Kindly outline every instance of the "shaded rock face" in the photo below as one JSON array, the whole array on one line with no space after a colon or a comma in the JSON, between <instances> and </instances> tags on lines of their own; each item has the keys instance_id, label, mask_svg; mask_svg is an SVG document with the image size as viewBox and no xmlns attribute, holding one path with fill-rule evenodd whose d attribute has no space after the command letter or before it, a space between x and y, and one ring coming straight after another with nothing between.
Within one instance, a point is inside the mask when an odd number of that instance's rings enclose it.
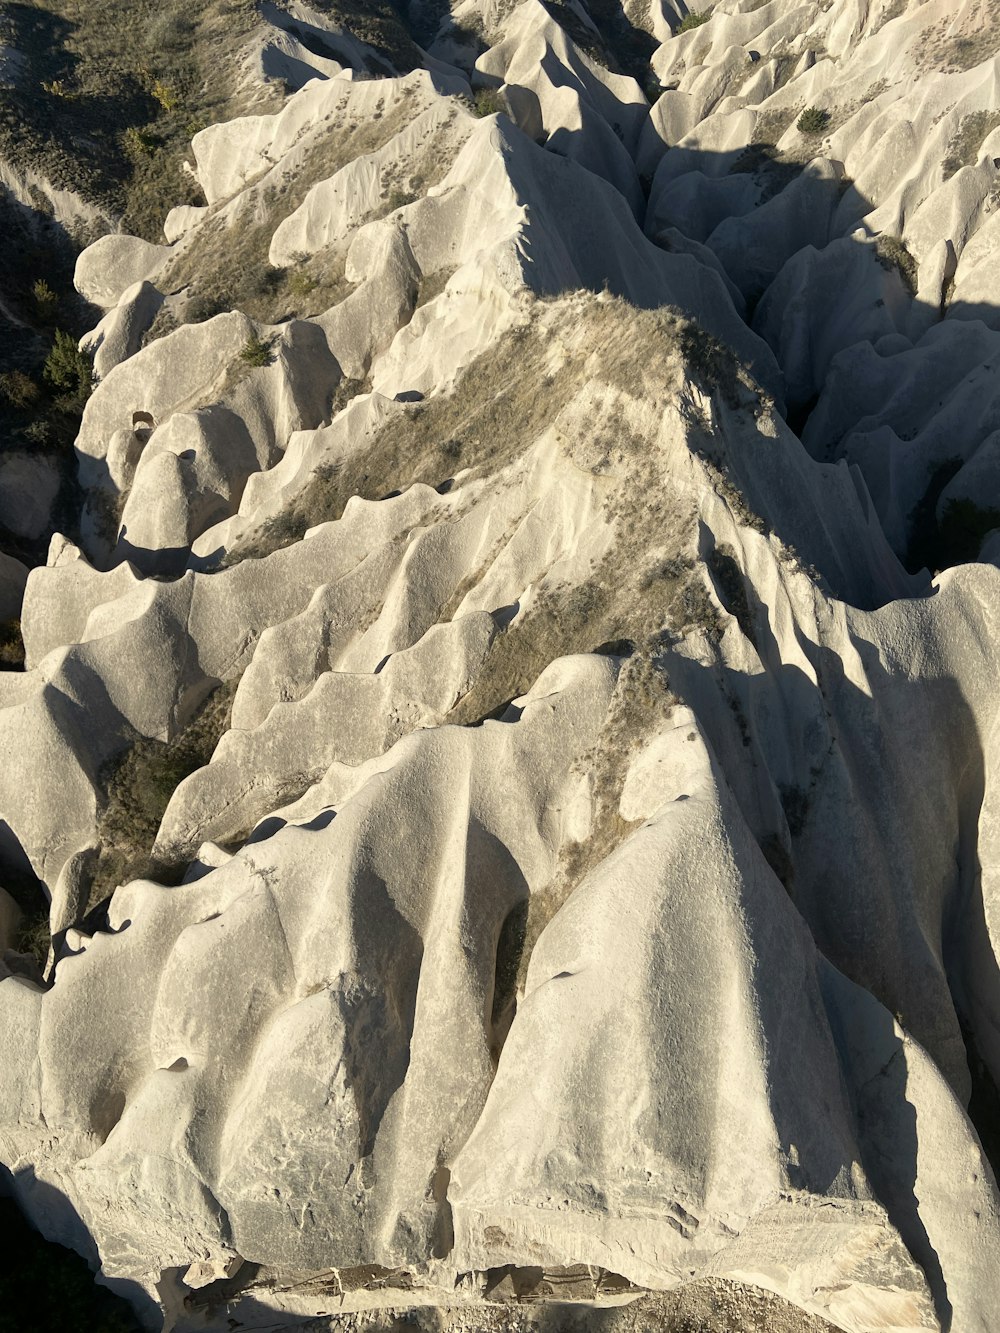
<instances>
[{"instance_id":1,"label":"shaded rock face","mask_svg":"<svg viewBox=\"0 0 1000 1333\"><path fill-rule=\"evenodd\" d=\"M204 203L176 202L157 242L116 231L82 251L76 285L102 318L83 342L97 373L75 444L79 504L36 569L4 554L2 665L0 676L0 1160L22 1212L49 1238L79 1250L150 1327L381 1327L399 1314L428 1328L666 1328L992 1331L1000 1303L1000 1014L997 749L1000 592L993 250L1000 19L988 4L721 1L703 11L463 2L447 12L265 5L240 69L272 109L201 128L188 162ZM0 457L0 522L32 540L62 518L49 459L20 450Z\"/></svg>"}]
</instances>

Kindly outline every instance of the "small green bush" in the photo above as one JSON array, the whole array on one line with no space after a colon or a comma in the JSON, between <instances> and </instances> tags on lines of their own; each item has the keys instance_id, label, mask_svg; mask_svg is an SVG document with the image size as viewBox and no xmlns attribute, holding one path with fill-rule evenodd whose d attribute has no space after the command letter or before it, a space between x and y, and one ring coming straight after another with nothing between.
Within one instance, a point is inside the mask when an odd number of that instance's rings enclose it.
<instances>
[{"instance_id":1,"label":"small green bush","mask_svg":"<svg viewBox=\"0 0 1000 1333\"><path fill-rule=\"evenodd\" d=\"M824 109L813 107L807 107L801 114L796 124L798 131L804 135L811 136L823 134L826 130L830 122L830 113Z\"/></svg>"},{"instance_id":2,"label":"small green bush","mask_svg":"<svg viewBox=\"0 0 1000 1333\"><path fill-rule=\"evenodd\" d=\"M270 363L272 359L272 342L268 340L263 340L254 332L247 340L239 353L240 359L244 364L253 367L261 367Z\"/></svg>"},{"instance_id":3,"label":"small green bush","mask_svg":"<svg viewBox=\"0 0 1000 1333\"><path fill-rule=\"evenodd\" d=\"M481 89L476 92L473 103L473 110L475 115L481 118L506 111L505 105L497 90L491 89Z\"/></svg>"},{"instance_id":4,"label":"small green bush","mask_svg":"<svg viewBox=\"0 0 1000 1333\"><path fill-rule=\"evenodd\" d=\"M171 112L177 109L180 103L180 95L175 88L165 81L159 79L152 81L151 94L165 112Z\"/></svg>"},{"instance_id":5,"label":"small green bush","mask_svg":"<svg viewBox=\"0 0 1000 1333\"><path fill-rule=\"evenodd\" d=\"M62 392L63 398L60 406L67 410L83 406L92 391L94 383L93 368L91 361L79 348L73 336L63 330L56 329L53 346L47 357L43 370L43 379L53 388Z\"/></svg>"},{"instance_id":6,"label":"small green bush","mask_svg":"<svg viewBox=\"0 0 1000 1333\"><path fill-rule=\"evenodd\" d=\"M122 136L122 144L125 155L130 161L135 162L144 157L152 157L162 145L160 137L150 131L130 126L124 132Z\"/></svg>"},{"instance_id":7,"label":"small green bush","mask_svg":"<svg viewBox=\"0 0 1000 1333\"><path fill-rule=\"evenodd\" d=\"M31 444L38 447L43 447L51 443L53 438L52 426L45 417L40 417L26 425L22 436Z\"/></svg>"},{"instance_id":8,"label":"small green bush","mask_svg":"<svg viewBox=\"0 0 1000 1333\"><path fill-rule=\"evenodd\" d=\"M692 12L685 15L677 29L677 34L683 33L694 30L709 21L711 14L707 12Z\"/></svg>"},{"instance_id":9,"label":"small green bush","mask_svg":"<svg viewBox=\"0 0 1000 1333\"><path fill-rule=\"evenodd\" d=\"M13 407L20 410L28 408L36 403L40 393L39 386L25 372L16 369L0 375L0 395Z\"/></svg>"},{"instance_id":10,"label":"small green bush","mask_svg":"<svg viewBox=\"0 0 1000 1333\"><path fill-rule=\"evenodd\" d=\"M25 915L20 922L15 946L18 953L26 954L33 958L40 972L44 972L51 944L51 935L48 911L40 910L29 915Z\"/></svg>"},{"instance_id":11,"label":"small green bush","mask_svg":"<svg viewBox=\"0 0 1000 1333\"><path fill-rule=\"evenodd\" d=\"M44 323L53 323L58 312L59 302L58 296L45 279L39 278L32 286L32 298L36 314Z\"/></svg>"},{"instance_id":12,"label":"small green bush","mask_svg":"<svg viewBox=\"0 0 1000 1333\"><path fill-rule=\"evenodd\" d=\"M393 212L415 201L415 196L411 193L397 187L391 190L387 200L389 212Z\"/></svg>"},{"instance_id":13,"label":"small green bush","mask_svg":"<svg viewBox=\"0 0 1000 1333\"><path fill-rule=\"evenodd\" d=\"M316 279L308 273L303 271L297 271L288 278L288 289L293 296L301 298L309 295L317 287Z\"/></svg>"}]
</instances>

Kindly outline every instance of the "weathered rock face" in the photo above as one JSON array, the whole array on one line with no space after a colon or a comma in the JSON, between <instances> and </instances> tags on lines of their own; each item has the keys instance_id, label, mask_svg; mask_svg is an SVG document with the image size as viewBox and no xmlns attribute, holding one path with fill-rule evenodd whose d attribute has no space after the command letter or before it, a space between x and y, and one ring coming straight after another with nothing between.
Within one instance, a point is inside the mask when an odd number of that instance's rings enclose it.
<instances>
[{"instance_id":1,"label":"weathered rock face","mask_svg":"<svg viewBox=\"0 0 1000 1333\"><path fill-rule=\"evenodd\" d=\"M162 246L115 233L82 253L77 283L106 313L88 340L99 375L76 444L84 511L39 569L2 568L5 620L18 620L26 671L0 674L0 888L0 1019L0 1154L23 1210L47 1234L91 1257L155 1328L253 1326L389 1305L427 1326L493 1327L483 1294L604 1302L609 1291L717 1293L731 1328L757 1327L761 1288L775 1329L992 1331L1000 1303L997 753L1000 590L992 243L998 26L989 5L721 1L693 21L679 3L616 24L601 7L465 4L440 20L413 6L414 45L394 68L325 6L277 6L247 72L289 85L281 110L210 126L194 136L192 166L208 204L171 211ZM43 969L13 947L32 896L47 903L52 943ZM46 500L28 473L0 496L15 532ZM652 1304L566 1316L630 1333Z\"/></svg>"}]
</instances>

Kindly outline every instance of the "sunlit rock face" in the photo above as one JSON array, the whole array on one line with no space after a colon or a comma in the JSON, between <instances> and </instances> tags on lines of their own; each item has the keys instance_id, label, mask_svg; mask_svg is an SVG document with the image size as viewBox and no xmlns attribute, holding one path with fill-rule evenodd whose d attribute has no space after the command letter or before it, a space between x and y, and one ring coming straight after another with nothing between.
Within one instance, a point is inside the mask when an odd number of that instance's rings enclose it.
<instances>
[{"instance_id":1,"label":"sunlit rock face","mask_svg":"<svg viewBox=\"0 0 1000 1333\"><path fill-rule=\"evenodd\" d=\"M722 0L705 8L476 3L397 15L296 2L265 7L242 36L237 69L250 110L194 133L187 168L203 202L165 199L162 237L111 231L79 253L75 284L96 318L82 344L96 370L75 443L76 488L64 492L46 453L0 452L2 530L51 538L45 563L0 554L0 657L25 668L0 672L0 1163L24 1214L46 1236L79 1250L151 1328L354 1327L542 1329L556 1307L573 1328L992 1332L1000 1305L1000 968L1000 695L1000 296L992 236L1000 197L999 16L988 3Z\"/></svg>"}]
</instances>

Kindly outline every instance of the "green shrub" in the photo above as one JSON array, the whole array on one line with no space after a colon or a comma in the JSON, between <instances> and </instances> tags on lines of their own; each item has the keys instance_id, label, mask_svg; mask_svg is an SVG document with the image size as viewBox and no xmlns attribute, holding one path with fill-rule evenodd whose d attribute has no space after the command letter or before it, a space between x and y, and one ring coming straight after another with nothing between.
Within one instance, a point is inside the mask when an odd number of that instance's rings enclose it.
<instances>
[{"instance_id":1,"label":"green shrub","mask_svg":"<svg viewBox=\"0 0 1000 1333\"><path fill-rule=\"evenodd\" d=\"M393 212L415 201L415 196L411 193L396 187L391 190L388 196L388 211Z\"/></svg>"},{"instance_id":2,"label":"green shrub","mask_svg":"<svg viewBox=\"0 0 1000 1333\"><path fill-rule=\"evenodd\" d=\"M830 122L830 113L824 109L813 107L808 107L801 114L796 124L797 131L808 136L816 136L824 133Z\"/></svg>"},{"instance_id":3,"label":"green shrub","mask_svg":"<svg viewBox=\"0 0 1000 1333\"><path fill-rule=\"evenodd\" d=\"M125 155L129 160L134 162L144 157L152 157L162 145L162 141L160 137L151 131L131 126L124 131L122 138L122 144Z\"/></svg>"},{"instance_id":4,"label":"green shrub","mask_svg":"<svg viewBox=\"0 0 1000 1333\"><path fill-rule=\"evenodd\" d=\"M44 447L52 442L53 434L50 422L45 417L39 417L27 425L22 433L24 438L31 444L38 447Z\"/></svg>"},{"instance_id":5,"label":"green shrub","mask_svg":"<svg viewBox=\"0 0 1000 1333\"><path fill-rule=\"evenodd\" d=\"M175 111L180 103L180 96L176 89L164 81L157 79L153 83L150 91L163 110L169 112Z\"/></svg>"},{"instance_id":6,"label":"green shrub","mask_svg":"<svg viewBox=\"0 0 1000 1333\"><path fill-rule=\"evenodd\" d=\"M59 297L44 278L39 278L32 286L32 298L35 310L39 318L46 323L54 322L59 306Z\"/></svg>"},{"instance_id":7,"label":"green shrub","mask_svg":"<svg viewBox=\"0 0 1000 1333\"><path fill-rule=\"evenodd\" d=\"M297 271L288 278L288 289L293 296L301 298L310 294L316 287L316 279L308 273L303 271Z\"/></svg>"},{"instance_id":8,"label":"green shrub","mask_svg":"<svg viewBox=\"0 0 1000 1333\"><path fill-rule=\"evenodd\" d=\"M25 372L16 369L0 375L0 395L13 407L20 410L28 408L36 403L40 393L39 386Z\"/></svg>"},{"instance_id":9,"label":"green shrub","mask_svg":"<svg viewBox=\"0 0 1000 1333\"><path fill-rule=\"evenodd\" d=\"M25 655L20 623L17 619L0 622L0 670L22 670L24 666Z\"/></svg>"},{"instance_id":10,"label":"green shrub","mask_svg":"<svg viewBox=\"0 0 1000 1333\"><path fill-rule=\"evenodd\" d=\"M494 89L480 89L475 94L473 104L473 111L476 116L482 118L505 111L506 107L498 91Z\"/></svg>"},{"instance_id":11,"label":"green shrub","mask_svg":"<svg viewBox=\"0 0 1000 1333\"><path fill-rule=\"evenodd\" d=\"M696 29L710 20L711 14L707 12L692 12L685 15L677 29L677 34L684 33Z\"/></svg>"},{"instance_id":12,"label":"green shrub","mask_svg":"<svg viewBox=\"0 0 1000 1333\"><path fill-rule=\"evenodd\" d=\"M59 407L72 411L74 407L82 407L92 391L94 382L93 369L90 359L81 351L72 335L62 330L56 329L53 346L47 357L43 370L43 379L51 386L63 394Z\"/></svg>"},{"instance_id":13,"label":"green shrub","mask_svg":"<svg viewBox=\"0 0 1000 1333\"><path fill-rule=\"evenodd\" d=\"M272 352L273 344L271 340L263 340L254 332L246 341L239 354L241 361L250 367L261 367L270 363L272 359Z\"/></svg>"},{"instance_id":14,"label":"green shrub","mask_svg":"<svg viewBox=\"0 0 1000 1333\"><path fill-rule=\"evenodd\" d=\"M33 958L40 972L44 972L51 944L51 936L48 910L41 909L36 912L23 916L19 924L15 948L18 953L26 954Z\"/></svg>"}]
</instances>

